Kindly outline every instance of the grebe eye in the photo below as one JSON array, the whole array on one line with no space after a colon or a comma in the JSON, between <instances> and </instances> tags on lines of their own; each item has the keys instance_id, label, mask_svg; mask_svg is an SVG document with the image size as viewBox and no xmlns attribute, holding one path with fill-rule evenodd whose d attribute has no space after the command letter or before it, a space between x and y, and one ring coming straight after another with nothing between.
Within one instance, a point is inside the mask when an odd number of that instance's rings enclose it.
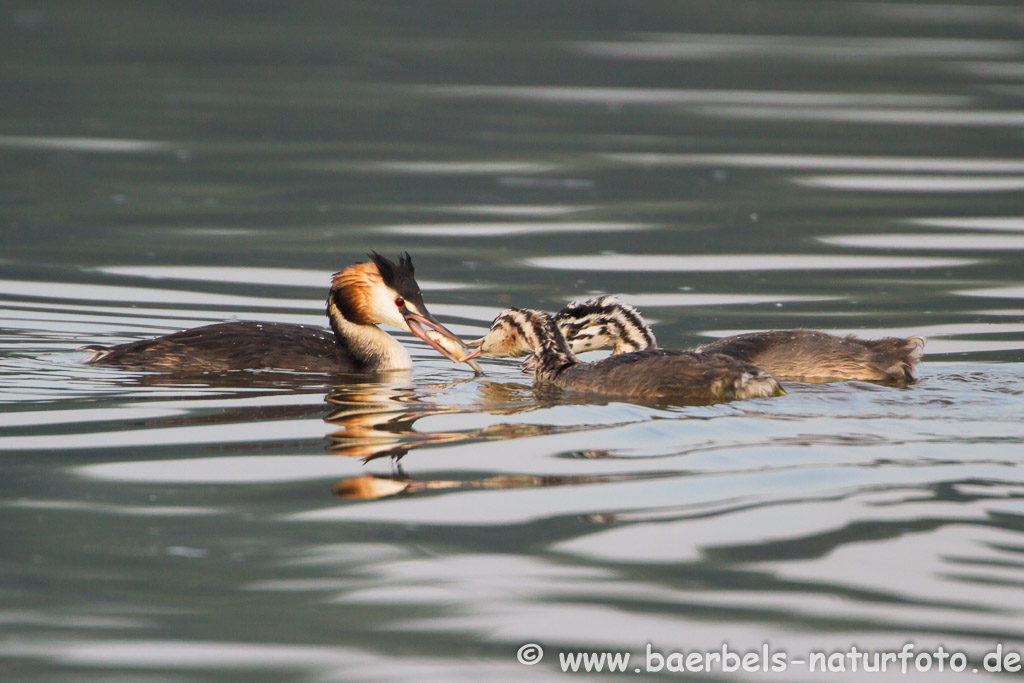
<instances>
[{"instance_id":1,"label":"grebe eye","mask_svg":"<svg viewBox=\"0 0 1024 683\"><path fill-rule=\"evenodd\" d=\"M397 297L394 302L396 306L400 308L404 307L406 302L405 302L404 298L400 297Z\"/></svg>"}]
</instances>

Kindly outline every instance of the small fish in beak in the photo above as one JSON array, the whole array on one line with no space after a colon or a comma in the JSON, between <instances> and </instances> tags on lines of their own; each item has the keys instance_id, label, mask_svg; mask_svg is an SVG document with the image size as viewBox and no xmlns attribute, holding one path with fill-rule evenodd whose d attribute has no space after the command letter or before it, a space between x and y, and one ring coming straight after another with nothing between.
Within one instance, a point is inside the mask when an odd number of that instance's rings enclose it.
<instances>
[{"instance_id":1,"label":"small fish in beak","mask_svg":"<svg viewBox=\"0 0 1024 683\"><path fill-rule=\"evenodd\" d=\"M466 362L466 358L463 355L467 347L458 337L429 315L422 315L403 309L403 317L411 332L445 357L457 363ZM482 374L478 364L474 362L469 364L478 374Z\"/></svg>"},{"instance_id":2,"label":"small fish in beak","mask_svg":"<svg viewBox=\"0 0 1024 683\"><path fill-rule=\"evenodd\" d=\"M433 337L435 342L458 359L456 362L466 362L466 357L462 354L466 354L469 350L468 346L460 341L456 342L445 336L439 334L429 329L426 334ZM467 364L474 370L477 375L482 375L484 374L478 363L474 360L469 360Z\"/></svg>"}]
</instances>

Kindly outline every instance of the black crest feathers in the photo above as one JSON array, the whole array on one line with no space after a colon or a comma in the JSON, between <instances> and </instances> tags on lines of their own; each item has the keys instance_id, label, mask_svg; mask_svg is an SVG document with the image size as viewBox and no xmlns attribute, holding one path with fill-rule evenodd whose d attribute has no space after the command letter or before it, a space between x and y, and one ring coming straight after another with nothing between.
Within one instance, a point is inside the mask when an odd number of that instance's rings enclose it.
<instances>
[{"instance_id":1,"label":"black crest feathers","mask_svg":"<svg viewBox=\"0 0 1024 683\"><path fill-rule=\"evenodd\" d=\"M378 269L385 284L393 289L404 297L415 302L419 302L421 298L420 290L414 276L414 268L411 257L407 252L400 255L397 263L373 251L368 255Z\"/></svg>"}]
</instances>

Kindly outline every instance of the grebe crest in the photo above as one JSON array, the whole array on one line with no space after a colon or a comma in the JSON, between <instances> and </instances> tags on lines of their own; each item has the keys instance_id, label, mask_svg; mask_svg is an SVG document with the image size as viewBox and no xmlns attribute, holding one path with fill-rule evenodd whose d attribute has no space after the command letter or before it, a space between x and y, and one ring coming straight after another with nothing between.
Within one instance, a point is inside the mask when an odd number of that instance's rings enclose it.
<instances>
[{"instance_id":1,"label":"grebe crest","mask_svg":"<svg viewBox=\"0 0 1024 683\"><path fill-rule=\"evenodd\" d=\"M403 254L397 263L371 251L370 262L354 264L334 274L328 301L328 315L332 306L349 322L360 325L389 324L410 332L402 310L408 310L421 315L427 314L419 287L414 278L414 269L408 253Z\"/></svg>"}]
</instances>

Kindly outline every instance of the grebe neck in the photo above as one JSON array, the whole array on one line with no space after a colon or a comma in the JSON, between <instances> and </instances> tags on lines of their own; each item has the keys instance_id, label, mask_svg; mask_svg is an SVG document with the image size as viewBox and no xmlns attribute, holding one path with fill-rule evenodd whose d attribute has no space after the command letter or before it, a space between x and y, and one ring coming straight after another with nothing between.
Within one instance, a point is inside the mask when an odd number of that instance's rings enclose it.
<instances>
[{"instance_id":1,"label":"grebe neck","mask_svg":"<svg viewBox=\"0 0 1024 683\"><path fill-rule=\"evenodd\" d=\"M614 354L657 348L657 342L652 331L637 310L611 294L583 301L572 301L556 315L555 320L561 332L575 352L583 352L600 349L605 346L614 346Z\"/></svg>"},{"instance_id":2,"label":"grebe neck","mask_svg":"<svg viewBox=\"0 0 1024 683\"><path fill-rule=\"evenodd\" d=\"M412 368L412 360L408 352L396 339L373 324L361 324L353 323L344 316L332 296L327 299L327 314L331 328L337 341L353 358L367 369L378 371L405 370Z\"/></svg>"},{"instance_id":3,"label":"grebe neck","mask_svg":"<svg viewBox=\"0 0 1024 683\"><path fill-rule=\"evenodd\" d=\"M565 338L552 318L540 311L530 311L522 325L523 332L529 342L533 347L534 354L539 361L535 376L539 379L552 379L570 367L579 364L579 360L575 356Z\"/></svg>"}]
</instances>

